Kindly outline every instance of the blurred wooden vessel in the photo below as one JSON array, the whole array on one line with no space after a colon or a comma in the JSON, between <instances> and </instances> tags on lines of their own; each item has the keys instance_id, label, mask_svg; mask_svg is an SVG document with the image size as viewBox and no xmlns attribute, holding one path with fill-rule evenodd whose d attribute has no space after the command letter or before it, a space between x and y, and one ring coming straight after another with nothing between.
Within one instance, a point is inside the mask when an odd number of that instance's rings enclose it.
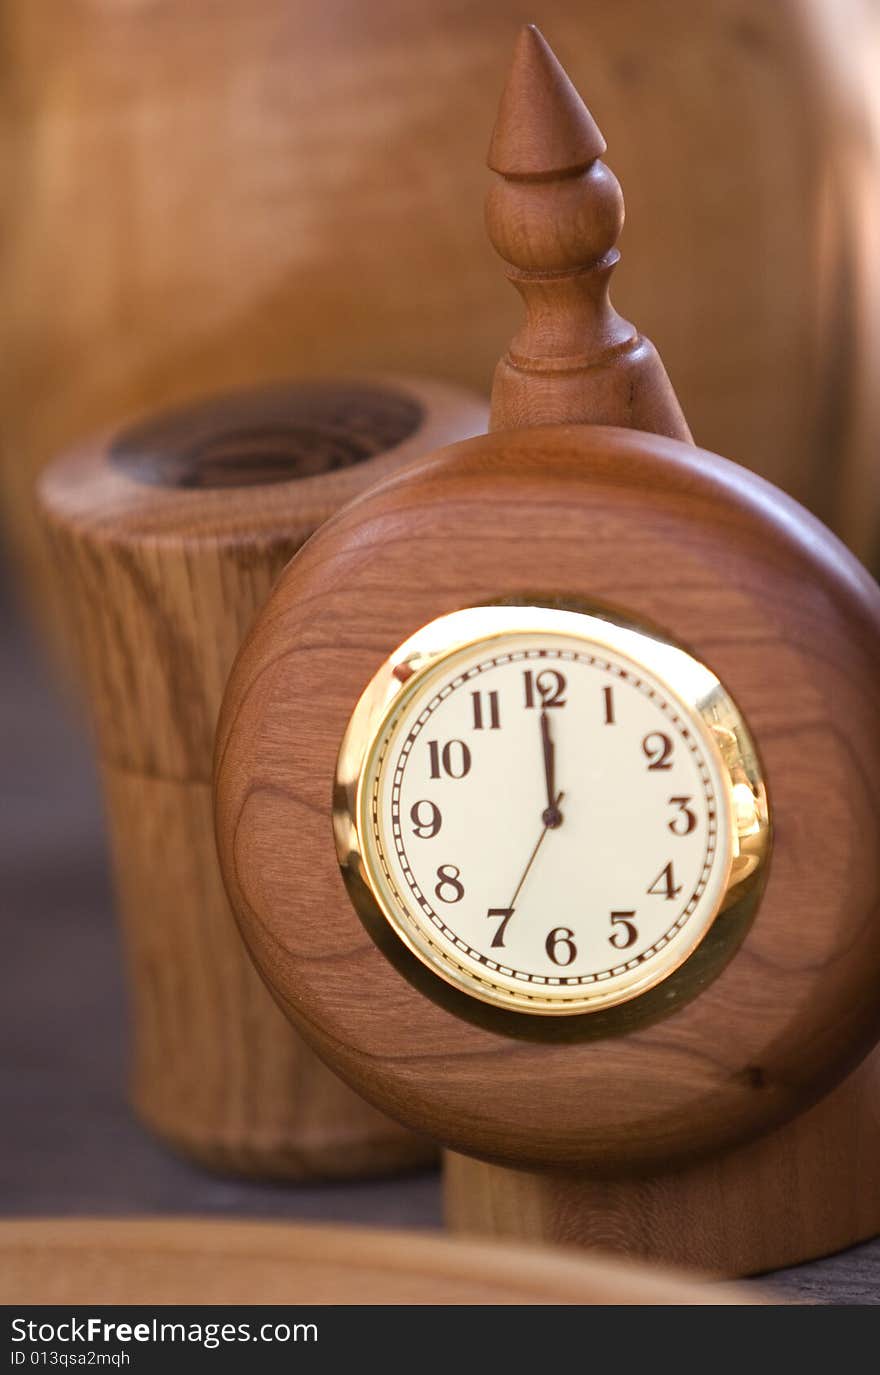
<instances>
[{"instance_id":1,"label":"blurred wooden vessel","mask_svg":"<svg viewBox=\"0 0 880 1375\"><path fill-rule=\"evenodd\" d=\"M327 0L321 7L290 0L191 0L185 7L168 0L6 0L2 18L4 250L2 260L2 492L9 533L37 599L48 607L53 583L30 499L34 476L52 453L130 413L181 401L210 389L308 371L407 368L487 388L498 341L512 332L518 308L497 272L477 211L487 181L473 144L491 124L514 34L536 14L522 0L490 0L465 14L454 0L417 7L399 0ZM877 533L880 346L878 106L871 72L878 45L876 11L866 0L721 0L629 1L622 5L545 0L540 17L545 33L602 124L631 213L614 301L657 342L698 443L748 464L810 505L864 556L872 554Z\"/></svg>"},{"instance_id":2,"label":"blurred wooden vessel","mask_svg":"<svg viewBox=\"0 0 880 1375\"><path fill-rule=\"evenodd\" d=\"M103 1220L49 1219L0 1222L0 1302L8 1305L169 1304L571 1305L753 1305L766 1301L758 1289L702 1282L690 1275L567 1250L449 1239L435 1234L345 1227L184 1219Z\"/></svg>"},{"instance_id":3,"label":"blurred wooden vessel","mask_svg":"<svg viewBox=\"0 0 880 1375\"><path fill-rule=\"evenodd\" d=\"M386 1119L341 1083L287 1025L242 948L220 877L214 838L211 779L215 724L228 672L252 620L288 559L340 505L427 450L484 430L487 410L478 396L448 384L385 375L320 383L294 383L222 393L89 441L52 463L41 478L39 494L58 564L65 612L80 657L94 722L127 958L133 1031L132 1098L141 1118L180 1150L211 1167L256 1175L299 1178L369 1175L430 1162L434 1148Z\"/></svg>"}]
</instances>

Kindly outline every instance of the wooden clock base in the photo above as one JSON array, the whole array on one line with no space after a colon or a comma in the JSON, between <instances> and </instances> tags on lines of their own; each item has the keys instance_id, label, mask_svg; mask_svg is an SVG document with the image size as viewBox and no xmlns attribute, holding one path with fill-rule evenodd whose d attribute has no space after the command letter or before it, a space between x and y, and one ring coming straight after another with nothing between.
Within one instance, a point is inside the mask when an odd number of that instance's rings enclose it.
<instances>
[{"instance_id":1,"label":"wooden clock base","mask_svg":"<svg viewBox=\"0 0 880 1375\"><path fill-rule=\"evenodd\" d=\"M446 1218L452 1232L581 1245L731 1276L753 1274L817 1258L880 1234L880 1051L875 1051L835 1090L806 1113L771 1134L731 1152L667 1174L625 1179L603 1179L532 1173L505 1168L451 1152L444 1155Z\"/></svg>"}]
</instances>

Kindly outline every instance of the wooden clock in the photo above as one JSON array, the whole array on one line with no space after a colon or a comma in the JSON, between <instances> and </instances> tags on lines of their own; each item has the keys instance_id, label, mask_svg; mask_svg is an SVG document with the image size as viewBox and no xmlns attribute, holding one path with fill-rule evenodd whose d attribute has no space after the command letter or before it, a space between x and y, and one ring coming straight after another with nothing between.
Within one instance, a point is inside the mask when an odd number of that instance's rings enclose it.
<instances>
[{"instance_id":1,"label":"wooden clock","mask_svg":"<svg viewBox=\"0 0 880 1375\"><path fill-rule=\"evenodd\" d=\"M449 1148L448 1211L456 1228L600 1244L737 1274L792 1263L880 1230L875 1044L880 1028L880 874L872 840L880 815L880 591L854 558L806 511L758 477L694 445L657 352L608 303L623 206L597 128L538 33L523 32L492 143L488 229L526 303L526 322L496 372L492 433L436 452L365 494L321 529L284 573L234 667L221 715L215 771L218 839L226 886L251 953L280 1004L319 1053L370 1102Z\"/></svg>"},{"instance_id":2,"label":"wooden clock","mask_svg":"<svg viewBox=\"0 0 880 1375\"><path fill-rule=\"evenodd\" d=\"M327 1071L279 1013L240 946L220 877L213 838L211 772L215 725L228 670L252 619L290 556L339 505L420 453L485 428L483 399L448 383L384 376L287 382L228 392L149 417L88 442L56 460L42 477L40 497L68 600L68 614L81 655L96 732L128 967L133 1028L132 1096L140 1117L181 1151L215 1168L262 1176L306 1178L368 1174L424 1163L434 1148L389 1122Z\"/></svg>"}]
</instances>

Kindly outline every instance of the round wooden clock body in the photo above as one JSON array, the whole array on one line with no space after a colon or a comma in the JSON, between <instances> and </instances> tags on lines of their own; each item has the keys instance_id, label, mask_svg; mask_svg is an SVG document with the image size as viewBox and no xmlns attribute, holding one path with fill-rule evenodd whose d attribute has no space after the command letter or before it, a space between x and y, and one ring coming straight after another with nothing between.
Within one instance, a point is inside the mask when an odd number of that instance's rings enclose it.
<instances>
[{"instance_id":1,"label":"round wooden clock body","mask_svg":"<svg viewBox=\"0 0 880 1375\"><path fill-rule=\"evenodd\" d=\"M880 684L880 591L859 565L817 521L761 480L715 456L649 434L596 427L543 428L480 437L439 452L363 496L327 524L287 568L236 664L222 711L217 758L218 840L227 887L251 952L279 1002L328 1062L370 1101L454 1149L507 1164L619 1174L646 1170L733 1145L785 1120L822 1095L868 1051L880 1029L880 889L873 840L880 814L880 745L876 706ZM771 804L775 839L765 887L723 960L696 973L681 995L663 1001L666 982L615 1009L571 1017L537 1017L487 1005L402 955L397 935L374 939L348 897L338 859L331 818L340 746L363 691L396 648L440 616L501 601L583 603L654 628L712 672L736 703L756 743Z\"/></svg>"}]
</instances>

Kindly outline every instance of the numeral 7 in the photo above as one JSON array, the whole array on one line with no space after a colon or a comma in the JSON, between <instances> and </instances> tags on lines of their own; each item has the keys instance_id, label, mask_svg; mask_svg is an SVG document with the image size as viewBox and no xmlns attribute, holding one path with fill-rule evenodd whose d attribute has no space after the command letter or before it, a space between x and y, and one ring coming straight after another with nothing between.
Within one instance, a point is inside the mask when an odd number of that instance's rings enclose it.
<instances>
[{"instance_id":1,"label":"numeral 7","mask_svg":"<svg viewBox=\"0 0 880 1375\"><path fill-rule=\"evenodd\" d=\"M495 918L499 917L503 918L495 933L491 942L491 947L495 948L504 947L504 934L508 923L514 913L513 907L506 909L489 909L487 913L487 918Z\"/></svg>"}]
</instances>

